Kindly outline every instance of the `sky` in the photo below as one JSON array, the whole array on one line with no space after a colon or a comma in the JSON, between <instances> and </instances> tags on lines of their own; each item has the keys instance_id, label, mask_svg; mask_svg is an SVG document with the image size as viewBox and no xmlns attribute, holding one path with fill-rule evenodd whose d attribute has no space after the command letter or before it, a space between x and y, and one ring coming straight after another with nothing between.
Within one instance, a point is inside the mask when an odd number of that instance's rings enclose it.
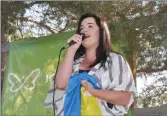
<instances>
[{"instance_id":1,"label":"sky","mask_svg":"<svg viewBox=\"0 0 167 116\"><path fill-rule=\"evenodd\" d=\"M143 77L139 77L138 75L136 82L137 80L137 87L136 85L138 94L142 93L142 88L143 90L146 86L154 84L155 81L160 78L164 76L164 78L165 76L167 80L167 71L162 71L160 76L159 74L158 76L158 73L154 73L151 77L150 75L146 77L148 78L146 79ZM158 83L158 85L161 85L161 83Z\"/></svg>"}]
</instances>

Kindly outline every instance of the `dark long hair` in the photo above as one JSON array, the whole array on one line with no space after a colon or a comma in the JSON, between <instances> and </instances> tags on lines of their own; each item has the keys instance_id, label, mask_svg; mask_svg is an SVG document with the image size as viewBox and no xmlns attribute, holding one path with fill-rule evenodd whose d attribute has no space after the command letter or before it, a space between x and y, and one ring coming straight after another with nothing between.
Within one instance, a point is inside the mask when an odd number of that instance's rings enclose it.
<instances>
[{"instance_id":1,"label":"dark long hair","mask_svg":"<svg viewBox=\"0 0 167 116\"><path fill-rule=\"evenodd\" d=\"M78 34L80 34L80 28L82 21L86 18L91 17L95 19L95 21L99 28L99 44L97 48L96 49L96 59L94 63L89 66L90 68L94 66L100 62L102 67L107 59L107 55L108 56L110 51L113 51L111 50L110 39L110 35L107 25L106 21L104 20L100 17L94 14L90 13L85 13L87 14L82 15L79 20L78 22L78 26L76 32ZM75 60L77 59L86 53L86 51L83 45L81 45L76 52L74 59Z\"/></svg>"}]
</instances>

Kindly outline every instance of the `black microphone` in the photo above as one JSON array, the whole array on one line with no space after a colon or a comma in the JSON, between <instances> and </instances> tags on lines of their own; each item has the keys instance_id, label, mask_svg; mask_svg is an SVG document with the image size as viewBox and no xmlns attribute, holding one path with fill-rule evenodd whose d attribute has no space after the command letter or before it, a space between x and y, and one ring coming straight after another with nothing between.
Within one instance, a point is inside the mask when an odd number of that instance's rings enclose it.
<instances>
[{"instance_id":1,"label":"black microphone","mask_svg":"<svg viewBox=\"0 0 167 116\"><path fill-rule=\"evenodd\" d=\"M76 42L72 40L73 41L71 41L68 43L67 43L66 47L68 47L76 43ZM85 38L85 34L83 33L78 34L81 35L82 35L82 42Z\"/></svg>"}]
</instances>

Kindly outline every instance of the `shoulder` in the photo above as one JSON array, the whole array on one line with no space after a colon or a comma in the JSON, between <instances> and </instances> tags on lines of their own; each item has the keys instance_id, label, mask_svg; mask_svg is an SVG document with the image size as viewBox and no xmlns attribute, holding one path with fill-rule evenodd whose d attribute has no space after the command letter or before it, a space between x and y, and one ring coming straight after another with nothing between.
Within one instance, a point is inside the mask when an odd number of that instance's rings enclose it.
<instances>
[{"instance_id":1,"label":"shoulder","mask_svg":"<svg viewBox=\"0 0 167 116\"><path fill-rule=\"evenodd\" d=\"M110 52L107 58L107 62L110 64L115 65L121 64L122 65L126 65L127 63L126 59L120 54L115 52Z\"/></svg>"},{"instance_id":2,"label":"shoulder","mask_svg":"<svg viewBox=\"0 0 167 116\"><path fill-rule=\"evenodd\" d=\"M111 60L124 59L122 55L116 52L110 52L107 58L107 60Z\"/></svg>"}]
</instances>

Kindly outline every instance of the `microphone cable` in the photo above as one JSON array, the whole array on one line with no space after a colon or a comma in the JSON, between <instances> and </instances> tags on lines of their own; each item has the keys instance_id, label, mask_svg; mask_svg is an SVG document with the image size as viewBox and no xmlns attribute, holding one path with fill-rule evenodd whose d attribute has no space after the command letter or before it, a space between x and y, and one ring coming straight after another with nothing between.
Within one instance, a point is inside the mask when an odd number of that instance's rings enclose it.
<instances>
[{"instance_id":1,"label":"microphone cable","mask_svg":"<svg viewBox=\"0 0 167 116\"><path fill-rule=\"evenodd\" d=\"M56 89L55 85L55 81L57 72L59 65L60 61L61 53L65 48L66 47L63 47L60 49L59 56L57 64L56 71L53 81L54 81L54 85L53 83L54 87L53 92L53 101L52 105L53 103L53 108L54 116L55 116L55 103L54 102L55 98L54 100L55 96L55 89Z\"/></svg>"}]
</instances>

